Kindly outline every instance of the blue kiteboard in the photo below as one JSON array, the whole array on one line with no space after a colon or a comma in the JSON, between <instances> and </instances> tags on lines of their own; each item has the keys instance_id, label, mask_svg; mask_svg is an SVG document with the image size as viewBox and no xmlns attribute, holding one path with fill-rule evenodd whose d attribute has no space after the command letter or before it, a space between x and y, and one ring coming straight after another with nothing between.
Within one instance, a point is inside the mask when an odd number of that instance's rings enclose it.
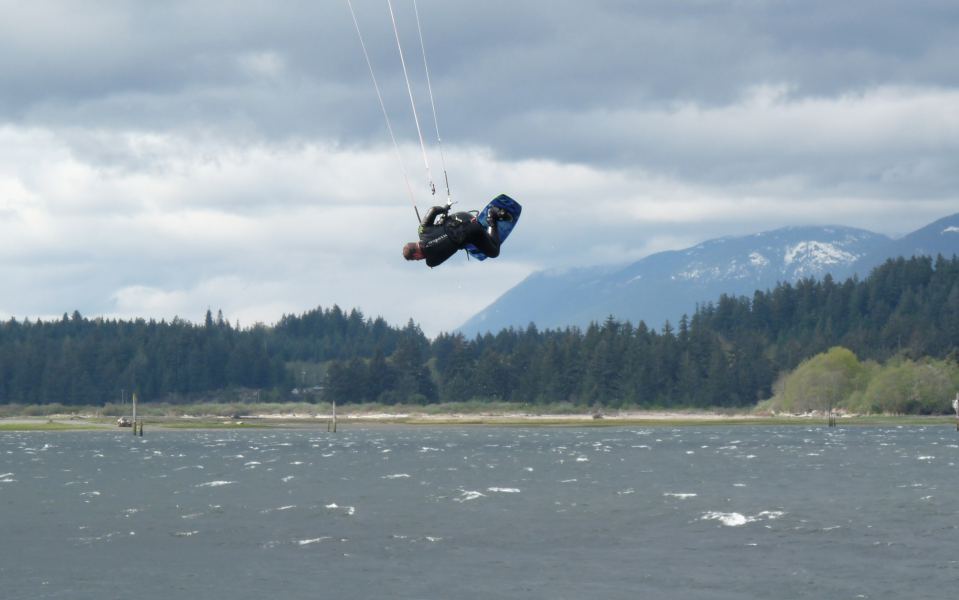
<instances>
[{"instance_id":1,"label":"blue kiteboard","mask_svg":"<svg viewBox=\"0 0 959 600\"><path fill-rule=\"evenodd\" d=\"M520 204L505 194L501 194L487 204L478 215L477 219L484 228L488 225L488 213L490 208L495 206L505 211L511 216L511 220L499 220L496 224L499 235L500 243L504 243L511 232L517 223L522 212L522 208ZM484 260L488 257L477 248L471 244L467 244L465 247L469 254L478 260Z\"/></svg>"}]
</instances>

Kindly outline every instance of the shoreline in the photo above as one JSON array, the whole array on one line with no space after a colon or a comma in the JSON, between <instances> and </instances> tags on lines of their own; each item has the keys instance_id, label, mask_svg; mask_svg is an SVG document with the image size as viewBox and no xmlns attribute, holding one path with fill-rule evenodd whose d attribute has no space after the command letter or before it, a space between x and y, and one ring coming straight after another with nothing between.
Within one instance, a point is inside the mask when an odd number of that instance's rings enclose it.
<instances>
[{"instance_id":1,"label":"shoreline","mask_svg":"<svg viewBox=\"0 0 959 600\"><path fill-rule=\"evenodd\" d=\"M588 413L562 414L517 412L457 412L429 413L412 410L400 412L346 412L337 414L337 427L390 425L411 426L516 426L599 427L634 426L749 425L786 425L827 426L826 416L821 414L788 415L784 414L723 413L710 411L619 411L598 416ZM233 417L205 416L145 416L141 419L146 429L171 431L190 429L236 429L253 428L326 430L331 419L329 414L259 413ZM79 414L55 414L47 416L13 416L0 418L0 431L132 431L127 427L117 427L116 417ZM916 415L836 415L836 425L885 426L910 425L955 425L956 417L947 415L928 416Z\"/></svg>"}]
</instances>

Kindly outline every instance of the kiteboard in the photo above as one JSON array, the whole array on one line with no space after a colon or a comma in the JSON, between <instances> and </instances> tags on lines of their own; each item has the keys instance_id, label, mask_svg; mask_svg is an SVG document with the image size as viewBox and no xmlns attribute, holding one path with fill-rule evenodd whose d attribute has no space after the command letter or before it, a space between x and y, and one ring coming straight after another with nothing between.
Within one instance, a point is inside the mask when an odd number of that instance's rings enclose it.
<instances>
[{"instance_id":1,"label":"kiteboard","mask_svg":"<svg viewBox=\"0 0 959 600\"><path fill-rule=\"evenodd\" d=\"M501 194L488 203L480 212L477 218L480 224L485 228L488 224L488 214L491 207L497 207L503 210L509 214L511 218L508 220L498 220L496 224L501 245L505 241L517 223L522 212L522 208L520 204L505 194ZM483 261L488 257L472 244L467 244L465 248L469 254L478 260Z\"/></svg>"}]
</instances>

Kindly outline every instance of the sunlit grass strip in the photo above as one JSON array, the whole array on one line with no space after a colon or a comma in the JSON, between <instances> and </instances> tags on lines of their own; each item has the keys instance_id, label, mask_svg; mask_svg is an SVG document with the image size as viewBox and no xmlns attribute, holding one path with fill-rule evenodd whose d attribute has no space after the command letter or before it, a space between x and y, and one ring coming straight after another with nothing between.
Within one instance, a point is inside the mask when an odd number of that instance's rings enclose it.
<instances>
[{"instance_id":1,"label":"sunlit grass strip","mask_svg":"<svg viewBox=\"0 0 959 600\"><path fill-rule=\"evenodd\" d=\"M51 422L47 423L29 422L11 422L9 423L0 423L0 431L60 431L83 430L103 430L103 428L98 426L86 423L74 423Z\"/></svg>"}]
</instances>

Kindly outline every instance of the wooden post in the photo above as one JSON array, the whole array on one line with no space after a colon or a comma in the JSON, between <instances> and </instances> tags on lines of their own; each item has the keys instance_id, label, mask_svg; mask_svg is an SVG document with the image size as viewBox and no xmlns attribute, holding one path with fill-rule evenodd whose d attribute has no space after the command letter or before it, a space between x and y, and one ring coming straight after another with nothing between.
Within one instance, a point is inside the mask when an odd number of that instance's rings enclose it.
<instances>
[{"instance_id":1,"label":"wooden post","mask_svg":"<svg viewBox=\"0 0 959 600\"><path fill-rule=\"evenodd\" d=\"M327 423L327 431L336 433L336 406L335 401L332 401L332 413L330 418Z\"/></svg>"},{"instance_id":2,"label":"wooden post","mask_svg":"<svg viewBox=\"0 0 959 600\"><path fill-rule=\"evenodd\" d=\"M132 395L132 411L133 431L133 435L136 436L137 434L137 395L135 391Z\"/></svg>"},{"instance_id":3,"label":"wooden post","mask_svg":"<svg viewBox=\"0 0 959 600\"><path fill-rule=\"evenodd\" d=\"M953 401L952 406L956 415L956 430L959 431L959 392L957 392L956 397Z\"/></svg>"}]
</instances>

